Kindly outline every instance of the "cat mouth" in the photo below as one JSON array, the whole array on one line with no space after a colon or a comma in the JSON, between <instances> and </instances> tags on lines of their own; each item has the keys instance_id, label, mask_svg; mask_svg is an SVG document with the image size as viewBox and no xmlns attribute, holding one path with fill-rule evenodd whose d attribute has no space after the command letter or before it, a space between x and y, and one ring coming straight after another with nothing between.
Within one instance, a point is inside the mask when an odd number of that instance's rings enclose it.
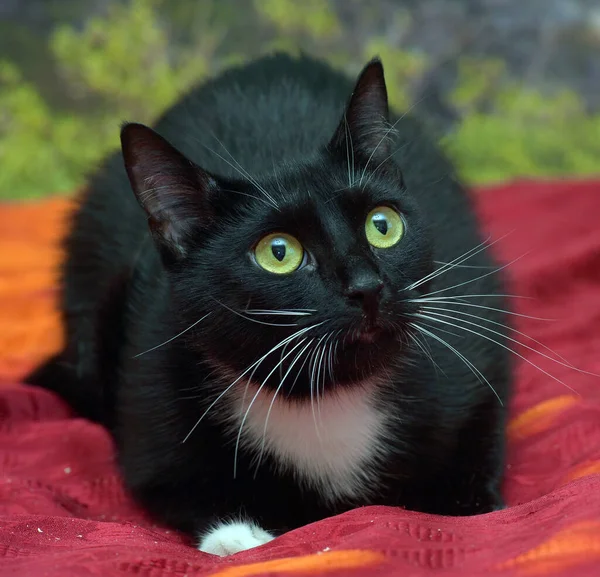
<instances>
[{"instance_id":1,"label":"cat mouth","mask_svg":"<svg viewBox=\"0 0 600 577\"><path fill-rule=\"evenodd\" d=\"M350 344L358 343L367 344L372 344L379 340L385 332L380 326L365 326L351 331L346 341Z\"/></svg>"},{"instance_id":2,"label":"cat mouth","mask_svg":"<svg viewBox=\"0 0 600 577\"><path fill-rule=\"evenodd\" d=\"M358 326L349 329L345 337L343 337L343 343L348 346L357 345L371 345L387 341L394 340L395 331L389 326L385 326L378 322L365 321Z\"/></svg>"}]
</instances>

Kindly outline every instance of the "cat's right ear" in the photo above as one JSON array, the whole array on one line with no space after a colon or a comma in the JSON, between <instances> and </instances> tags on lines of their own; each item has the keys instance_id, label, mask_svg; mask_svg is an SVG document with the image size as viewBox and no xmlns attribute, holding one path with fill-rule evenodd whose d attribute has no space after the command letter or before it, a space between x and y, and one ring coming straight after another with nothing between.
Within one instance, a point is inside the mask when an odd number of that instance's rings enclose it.
<instances>
[{"instance_id":1,"label":"cat's right ear","mask_svg":"<svg viewBox=\"0 0 600 577\"><path fill-rule=\"evenodd\" d=\"M187 253L190 239L211 217L209 198L218 188L217 182L212 176L190 161L166 140L148 127L138 123L126 123L121 130L121 144L125 167L134 193L138 201L149 217L149 226L158 247L164 255L176 260L183 258Z\"/></svg>"},{"instance_id":2,"label":"cat's right ear","mask_svg":"<svg viewBox=\"0 0 600 577\"><path fill-rule=\"evenodd\" d=\"M373 58L363 69L356 82L353 92L347 105L342 118L328 146L329 150L343 155L345 159L352 155L359 161L368 164L372 161L377 165L389 158L391 151L391 131L388 118L389 114L388 99L383 67L379 58Z\"/></svg>"}]
</instances>

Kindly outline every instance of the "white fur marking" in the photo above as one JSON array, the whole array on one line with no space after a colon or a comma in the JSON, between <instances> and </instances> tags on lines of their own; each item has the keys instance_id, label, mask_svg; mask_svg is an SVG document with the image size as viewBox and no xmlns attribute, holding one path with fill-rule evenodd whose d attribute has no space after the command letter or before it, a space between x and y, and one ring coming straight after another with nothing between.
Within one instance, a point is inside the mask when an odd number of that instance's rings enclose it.
<instances>
[{"instance_id":1,"label":"white fur marking","mask_svg":"<svg viewBox=\"0 0 600 577\"><path fill-rule=\"evenodd\" d=\"M227 522L221 523L212 529L205 536L201 538L197 546L198 550L208 553L220 556L226 556L262 545L275 538L257 525L247 522L238 522Z\"/></svg>"},{"instance_id":2,"label":"white fur marking","mask_svg":"<svg viewBox=\"0 0 600 577\"><path fill-rule=\"evenodd\" d=\"M265 453L270 454L282 468L292 470L303 481L322 492L326 500L334 501L340 498L352 498L363 497L377 489L374 480L373 467L385 454L385 429L390 417L374 407L374 395L378 385L369 382L359 386L340 388L334 392L327 392L318 404L315 399L314 414L309 400L301 402L290 401L282 394L277 396L270 413L264 441ZM274 393L264 389L257 394L258 386L251 384L244 396L245 385L238 390L232 408L232 432L237 435L241 421L251 401L255 398L242 431L241 443L259 455L262 447L265 422Z\"/></svg>"}]
</instances>

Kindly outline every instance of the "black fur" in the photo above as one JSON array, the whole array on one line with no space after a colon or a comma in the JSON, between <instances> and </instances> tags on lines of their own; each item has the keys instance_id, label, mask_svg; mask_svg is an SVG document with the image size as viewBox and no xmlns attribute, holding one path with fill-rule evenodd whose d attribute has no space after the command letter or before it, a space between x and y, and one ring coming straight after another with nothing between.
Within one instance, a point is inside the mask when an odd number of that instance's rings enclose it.
<instances>
[{"instance_id":1,"label":"black fur","mask_svg":"<svg viewBox=\"0 0 600 577\"><path fill-rule=\"evenodd\" d=\"M347 78L315 60L276 55L224 73L188 94L158 121L155 132L139 124L125 125L122 132L123 153L112 156L92 180L73 221L63 272L62 306L67 337L66 350L31 376L29 382L57 391L82 415L106 425L115 437L124 479L133 496L160 520L189 533L202 532L213 520L244 513L269 531L281 532L363 504L388 504L439 514L466 515L501 508L504 421L510 381L507 352L470 332L414 318L420 307L409 299L444 289L440 296L485 295L464 301L483 307L503 308L497 274L486 274L494 264L486 249L411 291L407 286L482 243L470 203L443 154L413 118L404 115L390 131L382 65L376 60L367 65L355 87ZM354 387L373 375L384 379L378 394L379 409L395 414L395 428L385 440L390 452L373 473L377 492L327 503L319 491L300 483L293 470L277 470L272 456L266 456L255 476L256 454L241 450L235 479L232 473L235 438L220 421L225 404L218 402L185 443L181 443L208 406L246 368L297 329L322 321L326 323L306 335L319 336L335 329L344 335L333 374L324 376L325 394L335 394L336 387ZM299 238L307 252L306 262L292 275L276 275L262 270L252 259L252 249L263 235L282 230ZM367 213L379 204L394 207L404 216L406 235L393 249L374 249L367 243L363 227ZM309 317L251 317L264 321L299 325L276 327L253 322L237 314L248 309L316 309ZM448 342L483 373L504 403L449 348L409 326L415 321ZM293 402L310 402L308 362L292 389L291 382L281 391ZM262 383L282 356L278 350L257 367L253 380ZM481 308L464 310L497 323L506 323L503 312ZM280 381L276 370L264 385L273 391ZM349 187L348 170L353 168L360 181ZM420 338L422 350L409 335ZM278 211L261 189L274 199Z\"/></svg>"}]
</instances>

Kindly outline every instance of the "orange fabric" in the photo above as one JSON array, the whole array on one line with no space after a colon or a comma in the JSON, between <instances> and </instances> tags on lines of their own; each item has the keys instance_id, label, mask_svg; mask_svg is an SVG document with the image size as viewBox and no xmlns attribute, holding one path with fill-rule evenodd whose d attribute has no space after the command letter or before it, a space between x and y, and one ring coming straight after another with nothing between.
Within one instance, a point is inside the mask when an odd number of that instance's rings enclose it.
<instances>
[{"instance_id":1,"label":"orange fabric","mask_svg":"<svg viewBox=\"0 0 600 577\"><path fill-rule=\"evenodd\" d=\"M44 202L27 204L3 205L0 211L0 379L17 380L23 376L38 363L61 348L62 334L57 308L56 268L60 258L59 242L65 231L72 202L65 198L53 198Z\"/></svg>"},{"instance_id":2,"label":"orange fabric","mask_svg":"<svg viewBox=\"0 0 600 577\"><path fill-rule=\"evenodd\" d=\"M579 397L572 395L562 395L541 402L521 413L509 422L507 429L507 433L510 439L519 440L543 431L552 424L553 418L578 401Z\"/></svg>"},{"instance_id":3,"label":"orange fabric","mask_svg":"<svg viewBox=\"0 0 600 577\"><path fill-rule=\"evenodd\" d=\"M332 571L337 571L348 569L367 568L384 560L384 555L372 551L348 550L342 551L331 551L298 557L278 559L269 561L237 566L221 570L210 577L252 577L276 571L282 574L293 574L298 572L323 574Z\"/></svg>"},{"instance_id":4,"label":"orange fabric","mask_svg":"<svg viewBox=\"0 0 600 577\"><path fill-rule=\"evenodd\" d=\"M589 462L586 462L574 468L565 478L564 482L567 483L571 481L591 475L600 474L600 461L593 461Z\"/></svg>"},{"instance_id":5,"label":"orange fabric","mask_svg":"<svg viewBox=\"0 0 600 577\"><path fill-rule=\"evenodd\" d=\"M516 568L520 575L533 576L537 575L568 574L584 561L600 561L600 522L581 522L560 531L549 539L533 549L505 563L499 568Z\"/></svg>"}]
</instances>

